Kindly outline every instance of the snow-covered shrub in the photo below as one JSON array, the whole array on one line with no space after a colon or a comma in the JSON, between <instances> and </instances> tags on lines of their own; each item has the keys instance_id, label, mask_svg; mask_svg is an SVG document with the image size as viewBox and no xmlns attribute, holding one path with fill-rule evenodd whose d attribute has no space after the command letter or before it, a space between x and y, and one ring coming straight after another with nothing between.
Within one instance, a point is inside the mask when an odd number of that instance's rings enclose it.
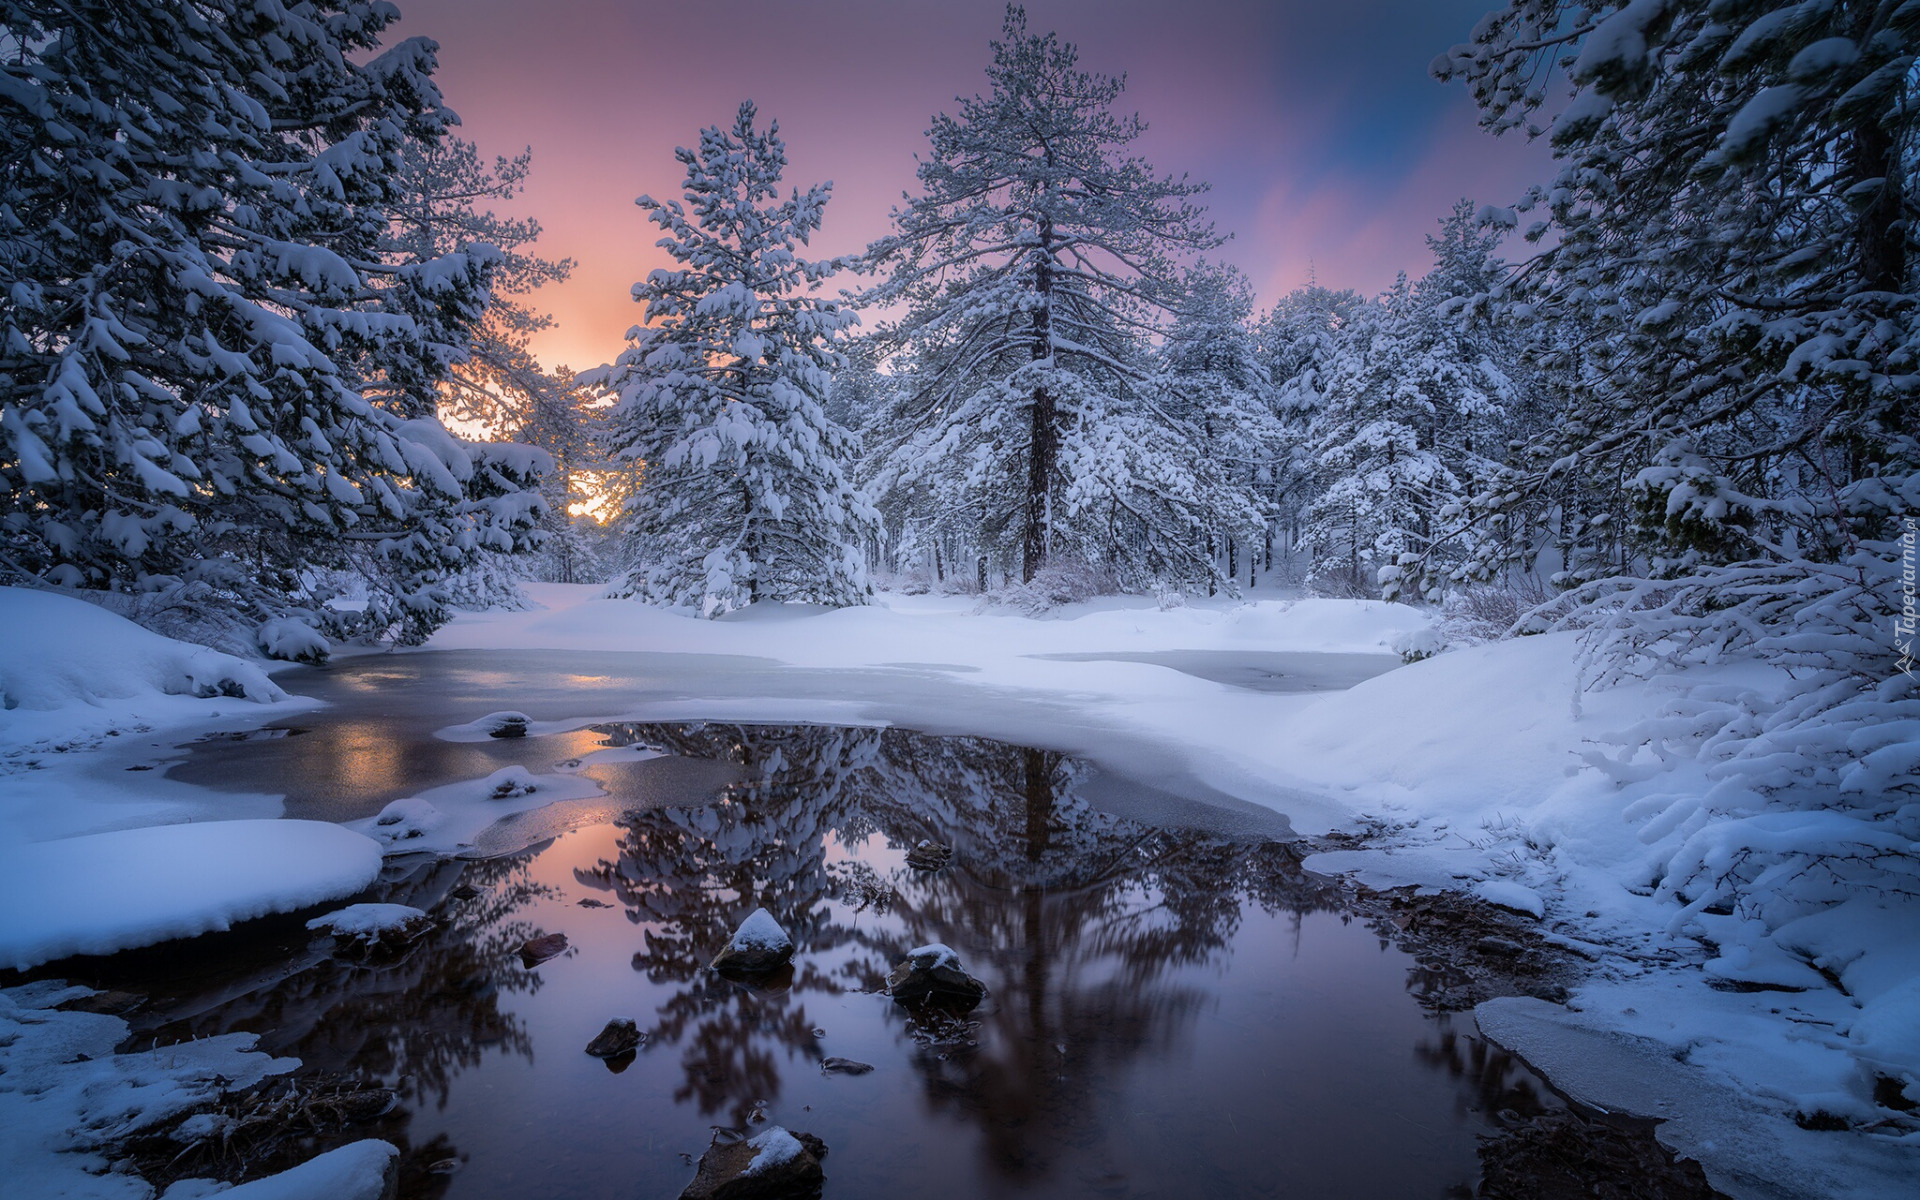
<instances>
[{"instance_id":1,"label":"snow-covered shrub","mask_svg":"<svg viewBox=\"0 0 1920 1200\"><path fill-rule=\"evenodd\" d=\"M1662 892L1681 902L1676 929L1698 912L1731 908L1775 926L1851 896L1880 893L1920 897L1920 681L1901 670L1893 630L1900 608L1898 565L1889 543L1866 543L1840 562L1743 562L1670 580L1613 579L1579 589L1527 617L1532 627L1584 627L1586 678L1596 686L1630 675L1756 659L1782 669L1763 683L1694 688L1674 713L1609 735L1613 749L1588 758L1623 783L1652 778L1678 759L1702 762L1710 788L1642 797L1629 814L1645 822L1641 836L1663 855Z\"/></svg>"},{"instance_id":2,"label":"snow-covered shrub","mask_svg":"<svg viewBox=\"0 0 1920 1200\"><path fill-rule=\"evenodd\" d=\"M1533 576L1524 576L1495 583L1467 585L1450 590L1443 601L1440 621L1449 641L1467 644L1496 640L1511 633L1530 612L1555 599L1557 594L1543 581Z\"/></svg>"},{"instance_id":3,"label":"snow-covered shrub","mask_svg":"<svg viewBox=\"0 0 1920 1200\"><path fill-rule=\"evenodd\" d=\"M508 556L492 552L481 552L465 570L452 576L443 583L442 592L445 602L452 609L471 612L494 611L526 611L533 607L521 589L517 568L527 564L514 563Z\"/></svg>"},{"instance_id":4,"label":"snow-covered shrub","mask_svg":"<svg viewBox=\"0 0 1920 1200\"><path fill-rule=\"evenodd\" d=\"M259 650L269 658L303 662L313 664L324 662L329 654L329 642L311 623L292 617L273 618L262 624L255 634Z\"/></svg>"},{"instance_id":5,"label":"snow-covered shrub","mask_svg":"<svg viewBox=\"0 0 1920 1200\"><path fill-rule=\"evenodd\" d=\"M1002 605L1030 615L1038 615L1064 605L1082 602L1103 595L1116 594L1122 590L1118 581L1109 569L1073 559L1053 559L1041 568L1028 583L1012 583L999 590L990 592L983 598L982 605Z\"/></svg>"},{"instance_id":6,"label":"snow-covered shrub","mask_svg":"<svg viewBox=\"0 0 1920 1200\"><path fill-rule=\"evenodd\" d=\"M1441 630L1431 625L1417 629L1405 631L1395 635L1390 642L1391 650L1400 656L1403 662L1409 664L1421 661L1443 652L1448 646L1447 640Z\"/></svg>"}]
</instances>

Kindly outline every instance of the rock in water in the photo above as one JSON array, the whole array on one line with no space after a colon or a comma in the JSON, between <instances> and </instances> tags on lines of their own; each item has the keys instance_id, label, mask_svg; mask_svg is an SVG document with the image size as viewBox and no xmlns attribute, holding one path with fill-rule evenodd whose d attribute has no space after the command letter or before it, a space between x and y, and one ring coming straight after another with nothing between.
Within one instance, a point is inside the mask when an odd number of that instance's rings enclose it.
<instances>
[{"instance_id":1,"label":"rock in water","mask_svg":"<svg viewBox=\"0 0 1920 1200\"><path fill-rule=\"evenodd\" d=\"M396 904L365 903L348 906L307 922L307 929L332 935L344 954L368 957L397 954L427 933L433 926L433 920L421 909Z\"/></svg>"},{"instance_id":2,"label":"rock in water","mask_svg":"<svg viewBox=\"0 0 1920 1200\"><path fill-rule=\"evenodd\" d=\"M586 1047L586 1053L601 1058L612 1058L635 1050L641 1044L642 1036L633 1020L626 1018L616 1018L609 1021L605 1027Z\"/></svg>"},{"instance_id":3,"label":"rock in water","mask_svg":"<svg viewBox=\"0 0 1920 1200\"><path fill-rule=\"evenodd\" d=\"M699 1161L696 1177L682 1193L681 1200L788 1200L817 1194L825 1178L820 1162L827 1152L825 1142L811 1134L791 1132L779 1126L771 1126L749 1139L723 1142L719 1133Z\"/></svg>"},{"instance_id":4,"label":"rock in water","mask_svg":"<svg viewBox=\"0 0 1920 1200\"><path fill-rule=\"evenodd\" d=\"M964 971L957 953L943 944L932 944L913 949L889 973L886 980L888 992L896 1002L910 1006L936 1001L969 1009L981 1002L988 994L985 985Z\"/></svg>"},{"instance_id":5,"label":"rock in water","mask_svg":"<svg viewBox=\"0 0 1920 1200\"><path fill-rule=\"evenodd\" d=\"M912 868L925 871L936 871L945 867L951 859L953 851L950 847L928 839L921 839L907 854L905 860L907 865Z\"/></svg>"},{"instance_id":6,"label":"rock in water","mask_svg":"<svg viewBox=\"0 0 1920 1200\"><path fill-rule=\"evenodd\" d=\"M836 1074L863 1075L874 1070L873 1065L841 1057L828 1057L822 1060L820 1067L823 1074Z\"/></svg>"},{"instance_id":7,"label":"rock in water","mask_svg":"<svg viewBox=\"0 0 1920 1200\"><path fill-rule=\"evenodd\" d=\"M564 952L569 947L568 939L564 933L553 933L531 939L522 945L519 952L523 965L530 969Z\"/></svg>"},{"instance_id":8,"label":"rock in water","mask_svg":"<svg viewBox=\"0 0 1920 1200\"><path fill-rule=\"evenodd\" d=\"M711 964L715 971L754 974L770 972L786 964L795 952L790 937L766 909L758 908L742 923L729 942Z\"/></svg>"},{"instance_id":9,"label":"rock in water","mask_svg":"<svg viewBox=\"0 0 1920 1200\"><path fill-rule=\"evenodd\" d=\"M497 739L520 738L527 736L530 719L525 714L509 711L491 714L480 719L476 724L486 729L489 737Z\"/></svg>"}]
</instances>

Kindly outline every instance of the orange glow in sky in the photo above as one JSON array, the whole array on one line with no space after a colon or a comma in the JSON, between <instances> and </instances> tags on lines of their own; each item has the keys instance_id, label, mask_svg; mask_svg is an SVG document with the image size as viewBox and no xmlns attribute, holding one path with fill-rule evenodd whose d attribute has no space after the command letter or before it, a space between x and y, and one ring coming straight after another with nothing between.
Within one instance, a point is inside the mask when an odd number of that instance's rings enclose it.
<instances>
[{"instance_id":1,"label":"orange glow in sky","mask_svg":"<svg viewBox=\"0 0 1920 1200\"><path fill-rule=\"evenodd\" d=\"M584 369L613 359L640 313L629 288L666 259L633 201L637 195L678 196L681 172L671 153L709 124L728 122L742 98L779 120L789 148L788 184L836 183L816 254L853 253L888 230L888 210L910 186L930 116L985 85L984 69L1005 8L1002 2L902 3L897 0L713 0L693 5L624 0L398 0L404 19L390 37L426 35L441 43L440 86L485 155L534 149L532 178L517 211L546 225L539 252L578 260L574 278L535 297L559 322L533 345L544 365ZM1426 78L1427 61L1466 34L1489 0L1183 0L1034 0L1028 24L1079 44L1083 67L1129 77L1124 103L1150 123L1138 149L1162 171L1212 181L1208 205L1231 241L1217 253L1248 271L1264 306L1314 273L1322 284L1380 291L1401 268L1418 275L1429 261L1423 238L1460 196L1507 204L1548 171L1544 150L1479 132L1466 94Z\"/></svg>"}]
</instances>

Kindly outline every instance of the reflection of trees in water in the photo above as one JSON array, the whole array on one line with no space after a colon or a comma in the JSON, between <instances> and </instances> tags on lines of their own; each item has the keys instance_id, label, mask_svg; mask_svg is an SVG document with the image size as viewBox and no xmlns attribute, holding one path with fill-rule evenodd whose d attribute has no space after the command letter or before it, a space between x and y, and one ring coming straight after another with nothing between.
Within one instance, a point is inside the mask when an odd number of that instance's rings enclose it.
<instances>
[{"instance_id":1,"label":"reflection of trees in water","mask_svg":"<svg viewBox=\"0 0 1920 1200\"><path fill-rule=\"evenodd\" d=\"M184 1023L195 1036L236 1028L259 1032L263 1049L300 1058L307 1070L360 1073L389 1080L406 1100L446 1103L451 1079L492 1049L531 1058L531 1041L517 1018L498 1009L498 993L537 990L539 977L521 966L515 951L534 930L514 914L532 893L525 859L508 858L473 862L445 861L393 868L376 890L378 900L436 910L436 925L397 958L360 961L333 956L273 987L239 997ZM445 899L462 882L461 899Z\"/></svg>"},{"instance_id":2,"label":"reflection of trees in water","mask_svg":"<svg viewBox=\"0 0 1920 1200\"><path fill-rule=\"evenodd\" d=\"M1459 1102L1489 1114L1509 1110L1527 1118L1562 1105L1557 1099L1537 1086L1537 1077L1512 1053L1479 1036L1459 1032L1444 1018L1435 1028L1435 1036L1416 1045L1416 1056L1420 1062L1461 1082L1464 1092Z\"/></svg>"},{"instance_id":3,"label":"reflection of trees in water","mask_svg":"<svg viewBox=\"0 0 1920 1200\"><path fill-rule=\"evenodd\" d=\"M528 881L525 857L472 862L440 861L390 867L372 898L436 911L435 927L396 957L358 961L330 956L270 987L251 991L166 1026L161 1033L172 1039L243 1030L258 1033L263 1051L300 1058L302 1074L336 1074L381 1080L407 1101L371 1132L401 1146L408 1196L432 1197L445 1189L446 1177L425 1172L430 1163L458 1156L443 1134L420 1146L410 1145L406 1130L412 1109L431 1098L444 1109L454 1076L478 1064L489 1050L532 1059L532 1040L517 1017L499 1010L498 993L537 991L540 978L520 965L516 950L533 929L515 914L538 889ZM338 1141L369 1135L365 1129L343 1132Z\"/></svg>"},{"instance_id":4,"label":"reflection of trees in water","mask_svg":"<svg viewBox=\"0 0 1920 1200\"><path fill-rule=\"evenodd\" d=\"M810 1062L819 1056L800 996L879 988L888 967L913 944L946 941L992 991L973 1047L918 1025L913 1058L931 1102L983 1124L996 1166L1018 1176L1044 1173L1046 1146L1095 1133L1098 1097L1132 1061L1170 1050L1209 1002L1209 991L1183 982L1185 971L1221 957L1239 925L1245 902L1300 912L1325 905L1283 847L1151 827L1093 809L1077 792L1089 769L1056 754L972 738L935 738L894 729L627 725L602 728L612 742L734 761L760 774L707 808L655 810L627 817L618 858L577 874L581 883L611 891L648 933L634 968L681 989L662 1009L655 1036L683 1046L684 1096L697 1098L704 1113L728 1107L735 1118L779 1092L778 1052ZM857 924L849 907L836 905L826 863L829 837L852 847L876 836L898 849L928 837L955 847L953 864L936 874L895 869L889 922ZM791 992L756 996L705 973L705 963L746 913L763 904L786 926L805 956ZM815 961L842 962L830 975Z\"/></svg>"},{"instance_id":5,"label":"reflection of trees in water","mask_svg":"<svg viewBox=\"0 0 1920 1200\"><path fill-rule=\"evenodd\" d=\"M650 810L624 819L618 859L574 873L581 884L612 893L632 922L646 926L644 948L633 956L633 966L655 984L676 987L651 1031L653 1043L681 1045L685 1080L675 1099L695 1099L704 1115L724 1109L742 1125L755 1102L780 1095L779 1053L817 1062L819 1053L800 995L845 990L809 961L802 961L790 987L750 989L713 976L705 966L753 908L766 907L804 950L817 952L839 946L850 934L832 921L825 868L826 840L845 815L838 782L865 767L875 750L870 731L802 728L627 726L602 727L612 745L643 744L675 753L733 761L760 773L759 780L730 787L710 806Z\"/></svg>"}]
</instances>

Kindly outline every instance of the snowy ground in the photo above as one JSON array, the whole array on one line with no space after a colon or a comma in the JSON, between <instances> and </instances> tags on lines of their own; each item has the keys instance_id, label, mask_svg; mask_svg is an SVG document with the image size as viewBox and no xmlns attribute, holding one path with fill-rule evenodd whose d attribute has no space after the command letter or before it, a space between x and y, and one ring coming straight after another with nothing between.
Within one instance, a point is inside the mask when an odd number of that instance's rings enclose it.
<instances>
[{"instance_id":1,"label":"snowy ground","mask_svg":"<svg viewBox=\"0 0 1920 1200\"><path fill-rule=\"evenodd\" d=\"M1576 1095L1670 1119L1670 1142L1703 1161L1718 1186L1737 1196L1897 1196L1920 1174L1920 1138L1907 1123L1886 1120L1876 1133L1807 1133L1792 1114L1885 1120L1871 1096L1878 1076L1920 1089L1920 917L1867 903L1760 938L1731 916L1672 931L1677 905L1647 886L1674 833L1641 813L1647 796L1705 787L1689 762L1622 786L1584 760L1595 738L1673 708L1682 690L1723 675L1582 692L1572 637L1562 634L1454 651L1405 667L1392 651L1427 625L1420 611L1378 602L1316 600L1200 603L1163 612L1143 600L1102 600L1039 620L976 607L968 598L886 596L879 606L850 610L757 609L707 623L594 596L593 588L533 585L534 611L461 616L425 649L619 651L672 655L683 678L698 679L705 661L728 687L680 692L673 711L590 712L592 699L528 714L533 735L615 717L889 722L1078 751L1136 778L1170 780L1221 800L1276 809L1303 835L1341 828L1372 833L1368 849L1321 853L1309 865L1375 882L1459 887L1540 918L1548 934L1598 959L1592 981L1565 1006L1495 1002L1483 1020ZM60 649L0 643L0 691L36 699L0 716L0 846L176 821L277 815L275 798L214 798L125 767L212 727L264 723L298 704L250 681L207 699L184 649L145 644L141 655L106 656L48 686ZM409 802L364 832L399 849L469 841L505 778L465 781ZM514 811L575 795L585 781L536 777L536 791L507 797ZM1221 667L1238 660L1298 673L1275 691ZM1619 1089L1617 1076L1651 1060L1666 1064L1657 1088ZM441 732L447 738L477 737L475 711ZM30 916L13 912L10 936L31 941ZM152 637L99 627L87 637ZM1366 657L1308 661L1302 652Z\"/></svg>"}]
</instances>

